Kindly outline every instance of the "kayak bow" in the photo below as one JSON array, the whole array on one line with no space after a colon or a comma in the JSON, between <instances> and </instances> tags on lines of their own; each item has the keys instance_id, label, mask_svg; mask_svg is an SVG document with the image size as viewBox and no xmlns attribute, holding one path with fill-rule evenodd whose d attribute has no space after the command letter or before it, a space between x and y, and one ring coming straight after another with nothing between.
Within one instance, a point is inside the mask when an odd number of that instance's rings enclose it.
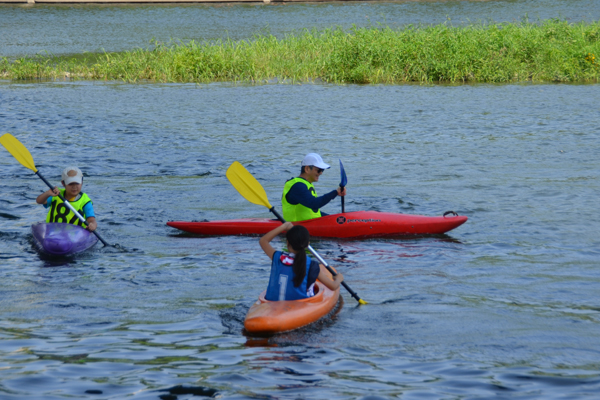
<instances>
[{"instance_id":1,"label":"kayak bow","mask_svg":"<svg viewBox=\"0 0 600 400\"><path fill-rule=\"evenodd\" d=\"M31 226L32 233L36 246L43 252L52 255L66 256L71 255L87 250L97 243L98 238L86 229L72 224L60 223L52 223L40 222Z\"/></svg>"}]
</instances>

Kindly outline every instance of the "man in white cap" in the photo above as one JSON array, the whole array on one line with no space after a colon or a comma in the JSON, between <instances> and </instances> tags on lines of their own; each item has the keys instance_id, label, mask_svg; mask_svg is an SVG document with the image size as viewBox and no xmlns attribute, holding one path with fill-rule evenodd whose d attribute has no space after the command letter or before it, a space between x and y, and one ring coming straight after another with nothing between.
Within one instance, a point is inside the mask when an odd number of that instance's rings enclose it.
<instances>
[{"instance_id":1,"label":"man in white cap","mask_svg":"<svg viewBox=\"0 0 600 400\"><path fill-rule=\"evenodd\" d=\"M85 223L89 231L93 231L97 228L97 224L91 199L90 199L86 193L81 192L83 181L83 175L81 171L78 167L66 167L62 173L62 183L65 188L60 190L56 187L45 192L38 196L36 200L37 204L43 204L45 208L50 208L47 217L46 222L51 223L68 223L81 226L83 227L84 223L67 207L59 196L60 193L70 204L76 210L86 219Z\"/></svg>"},{"instance_id":2,"label":"man in white cap","mask_svg":"<svg viewBox=\"0 0 600 400\"><path fill-rule=\"evenodd\" d=\"M318 198L313 182L318 182L320 176L325 169L329 169L330 165L324 163L320 155L316 153L309 153L302 159L300 176L289 180L285 183L282 198L283 219L290 222L306 220L320 217L328 214L321 213L320 209L336 197L346 195L346 188L338 188Z\"/></svg>"}]
</instances>

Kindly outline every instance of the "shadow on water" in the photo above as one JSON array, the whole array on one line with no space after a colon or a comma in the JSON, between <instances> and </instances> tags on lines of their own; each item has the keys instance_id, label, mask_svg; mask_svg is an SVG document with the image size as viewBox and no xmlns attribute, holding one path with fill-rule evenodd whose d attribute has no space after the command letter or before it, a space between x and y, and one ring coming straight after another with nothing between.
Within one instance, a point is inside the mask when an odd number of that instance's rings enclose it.
<instances>
[{"instance_id":1,"label":"shadow on water","mask_svg":"<svg viewBox=\"0 0 600 400\"><path fill-rule=\"evenodd\" d=\"M183 386L179 385L166 389L157 390L157 392L167 392L168 394L161 395L157 396L162 400L177 400L179 395L187 395L209 397L215 397L219 392L215 389L199 386Z\"/></svg>"},{"instance_id":2,"label":"shadow on water","mask_svg":"<svg viewBox=\"0 0 600 400\"><path fill-rule=\"evenodd\" d=\"M21 219L21 217L14 215L6 213L0 213L0 218L2 218L12 220L16 220Z\"/></svg>"},{"instance_id":3,"label":"shadow on water","mask_svg":"<svg viewBox=\"0 0 600 400\"><path fill-rule=\"evenodd\" d=\"M234 307L223 309L219 311L219 315L221 319L222 324L226 329L222 334L229 334L238 335L243 331L244 327L244 320L249 308L250 307L242 304L236 304Z\"/></svg>"},{"instance_id":4,"label":"shadow on water","mask_svg":"<svg viewBox=\"0 0 600 400\"><path fill-rule=\"evenodd\" d=\"M53 267L72 266L82 261L92 259L99 254L122 254L127 253L144 254L143 250L135 249L129 249L116 243L111 245L105 246L99 242L87 250L73 254L65 255L56 255L45 252L36 241L31 234L28 234L25 243L29 245L31 250L27 252L37 254L40 260L44 262L43 267Z\"/></svg>"},{"instance_id":5,"label":"shadow on water","mask_svg":"<svg viewBox=\"0 0 600 400\"><path fill-rule=\"evenodd\" d=\"M423 239L434 239L438 242L443 242L461 244L465 244L462 241L447 234L421 234L417 235L398 235L367 238L329 238L311 237L311 243L328 242L334 241L341 244L347 243L377 241L411 241ZM174 230L168 233L168 237L195 238L229 237L233 236L254 237L258 238L263 235L257 234L223 235L211 235L186 232ZM210 222L207 220L203 220L201 221L190 221L193 222Z\"/></svg>"}]
</instances>

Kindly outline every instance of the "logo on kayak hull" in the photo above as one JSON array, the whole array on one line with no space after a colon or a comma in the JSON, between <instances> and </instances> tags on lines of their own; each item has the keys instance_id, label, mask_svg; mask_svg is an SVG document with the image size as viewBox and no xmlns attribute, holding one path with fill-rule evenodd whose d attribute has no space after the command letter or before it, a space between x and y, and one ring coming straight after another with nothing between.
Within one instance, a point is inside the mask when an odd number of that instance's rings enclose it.
<instances>
[{"instance_id":1,"label":"logo on kayak hull","mask_svg":"<svg viewBox=\"0 0 600 400\"><path fill-rule=\"evenodd\" d=\"M336 221L338 224L351 223L364 223L377 222L381 222L381 220L379 219L347 219L343 216L338 216L340 217L337 217Z\"/></svg>"}]
</instances>

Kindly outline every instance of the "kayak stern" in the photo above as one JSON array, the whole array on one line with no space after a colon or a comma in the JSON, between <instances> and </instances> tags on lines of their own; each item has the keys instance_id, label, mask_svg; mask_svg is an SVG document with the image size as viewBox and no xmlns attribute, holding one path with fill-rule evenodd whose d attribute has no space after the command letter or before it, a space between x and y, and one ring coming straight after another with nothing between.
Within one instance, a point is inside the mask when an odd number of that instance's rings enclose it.
<instances>
[{"instance_id":1,"label":"kayak stern","mask_svg":"<svg viewBox=\"0 0 600 400\"><path fill-rule=\"evenodd\" d=\"M262 292L258 299L251 307L248 312L244 322L245 329L249 334L261 336L272 335L297 329L315 322L330 312L335 306L339 299L339 288L333 291L324 286L321 282L317 281L315 287L319 291L312 297L307 299L288 301L270 301L265 299L266 291Z\"/></svg>"}]
</instances>

